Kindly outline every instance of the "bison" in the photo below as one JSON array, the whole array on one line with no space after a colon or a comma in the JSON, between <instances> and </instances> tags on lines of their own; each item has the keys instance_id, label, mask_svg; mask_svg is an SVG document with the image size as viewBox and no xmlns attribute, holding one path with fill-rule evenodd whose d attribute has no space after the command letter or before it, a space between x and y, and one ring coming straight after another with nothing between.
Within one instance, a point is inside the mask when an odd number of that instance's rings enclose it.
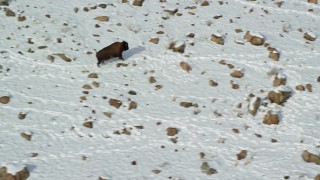
<instances>
[{"instance_id":1,"label":"bison","mask_svg":"<svg viewBox=\"0 0 320 180\"><path fill-rule=\"evenodd\" d=\"M97 52L96 53L96 57L98 61L97 65L100 67L99 65L104 62L104 61L114 57L118 57L119 59L123 60L122 54L124 50L125 51L129 49L128 43L125 41L121 41L123 42L115 42L108 46L102 49Z\"/></svg>"}]
</instances>

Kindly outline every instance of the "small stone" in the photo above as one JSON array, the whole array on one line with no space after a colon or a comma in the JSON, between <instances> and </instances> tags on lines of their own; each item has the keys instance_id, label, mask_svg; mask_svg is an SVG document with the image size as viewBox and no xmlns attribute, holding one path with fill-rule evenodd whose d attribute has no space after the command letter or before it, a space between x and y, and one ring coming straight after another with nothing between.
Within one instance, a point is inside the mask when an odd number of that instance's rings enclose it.
<instances>
[{"instance_id":1,"label":"small stone","mask_svg":"<svg viewBox=\"0 0 320 180\"><path fill-rule=\"evenodd\" d=\"M308 3L318 4L318 0L308 0Z\"/></svg>"},{"instance_id":2,"label":"small stone","mask_svg":"<svg viewBox=\"0 0 320 180\"><path fill-rule=\"evenodd\" d=\"M87 85L85 85L81 88L88 90L93 88L91 86L86 84Z\"/></svg>"},{"instance_id":3,"label":"small stone","mask_svg":"<svg viewBox=\"0 0 320 180\"><path fill-rule=\"evenodd\" d=\"M61 53L58 53L53 55L56 55L62 59L63 60L67 62L71 62L72 61L71 58L67 57L66 55Z\"/></svg>"},{"instance_id":4,"label":"small stone","mask_svg":"<svg viewBox=\"0 0 320 180\"><path fill-rule=\"evenodd\" d=\"M320 82L320 75L317 79L317 82Z\"/></svg>"},{"instance_id":5,"label":"small stone","mask_svg":"<svg viewBox=\"0 0 320 180\"><path fill-rule=\"evenodd\" d=\"M271 51L270 50L269 55L268 57L273 60L275 61L279 61L280 57L280 53L278 51L274 50L275 51Z\"/></svg>"},{"instance_id":6,"label":"small stone","mask_svg":"<svg viewBox=\"0 0 320 180\"><path fill-rule=\"evenodd\" d=\"M264 116L263 123L269 125L275 124L279 124L279 120L280 122L278 114L274 114L270 112L272 111L270 111Z\"/></svg>"},{"instance_id":7,"label":"small stone","mask_svg":"<svg viewBox=\"0 0 320 180\"><path fill-rule=\"evenodd\" d=\"M182 61L181 63L180 61L180 66L181 68L189 73L191 70L192 72L192 70L191 66L187 63Z\"/></svg>"},{"instance_id":8,"label":"small stone","mask_svg":"<svg viewBox=\"0 0 320 180\"><path fill-rule=\"evenodd\" d=\"M18 19L19 22L25 21L26 19L26 17L24 16L19 16Z\"/></svg>"},{"instance_id":9,"label":"small stone","mask_svg":"<svg viewBox=\"0 0 320 180\"><path fill-rule=\"evenodd\" d=\"M151 38L150 41L151 43L158 44L159 42L159 38Z\"/></svg>"},{"instance_id":10,"label":"small stone","mask_svg":"<svg viewBox=\"0 0 320 180\"><path fill-rule=\"evenodd\" d=\"M191 102L182 102L181 101L180 106L187 108L194 106L193 105L193 103Z\"/></svg>"},{"instance_id":11,"label":"small stone","mask_svg":"<svg viewBox=\"0 0 320 180\"><path fill-rule=\"evenodd\" d=\"M273 82L273 86L277 87L278 86L282 85L286 85L286 77L283 75L276 74L275 78Z\"/></svg>"},{"instance_id":12,"label":"small stone","mask_svg":"<svg viewBox=\"0 0 320 180\"><path fill-rule=\"evenodd\" d=\"M110 112L103 112L103 113L106 117L111 118L112 117L112 113Z\"/></svg>"},{"instance_id":13,"label":"small stone","mask_svg":"<svg viewBox=\"0 0 320 180\"><path fill-rule=\"evenodd\" d=\"M304 151L303 152L302 157L305 162L314 163L320 165L320 156L309 152L306 150Z\"/></svg>"},{"instance_id":14,"label":"small stone","mask_svg":"<svg viewBox=\"0 0 320 180\"><path fill-rule=\"evenodd\" d=\"M265 40L262 35L258 34L252 34L248 31L247 31L244 37L245 40L249 42L253 45L258 46L260 46L264 44Z\"/></svg>"},{"instance_id":15,"label":"small stone","mask_svg":"<svg viewBox=\"0 0 320 180\"><path fill-rule=\"evenodd\" d=\"M54 58L55 60L54 56L50 55L48 55L47 58L50 62L54 62Z\"/></svg>"},{"instance_id":16,"label":"small stone","mask_svg":"<svg viewBox=\"0 0 320 180\"><path fill-rule=\"evenodd\" d=\"M209 6L209 2L205 0L205 2L204 0L201 4L201 6Z\"/></svg>"},{"instance_id":17,"label":"small stone","mask_svg":"<svg viewBox=\"0 0 320 180\"><path fill-rule=\"evenodd\" d=\"M76 7L72 10L76 13L78 13L79 9L80 8Z\"/></svg>"},{"instance_id":18,"label":"small stone","mask_svg":"<svg viewBox=\"0 0 320 180\"><path fill-rule=\"evenodd\" d=\"M306 89L309 91L307 92L312 92L312 84L306 84Z\"/></svg>"},{"instance_id":19,"label":"small stone","mask_svg":"<svg viewBox=\"0 0 320 180\"><path fill-rule=\"evenodd\" d=\"M91 122L86 122L82 124L84 125L82 126L89 128L93 128L93 123Z\"/></svg>"},{"instance_id":20,"label":"small stone","mask_svg":"<svg viewBox=\"0 0 320 180\"><path fill-rule=\"evenodd\" d=\"M10 17L14 17L15 16L15 12L11 11L13 10L8 9L6 12L6 16Z\"/></svg>"},{"instance_id":21,"label":"small stone","mask_svg":"<svg viewBox=\"0 0 320 180\"><path fill-rule=\"evenodd\" d=\"M158 169L155 169L151 171L155 174L158 174L162 171Z\"/></svg>"},{"instance_id":22,"label":"small stone","mask_svg":"<svg viewBox=\"0 0 320 180\"><path fill-rule=\"evenodd\" d=\"M133 3L134 6L142 6L144 1L145 0L134 0Z\"/></svg>"},{"instance_id":23,"label":"small stone","mask_svg":"<svg viewBox=\"0 0 320 180\"><path fill-rule=\"evenodd\" d=\"M210 80L209 83L209 85L214 87L218 86L218 83L216 81L212 80Z\"/></svg>"},{"instance_id":24,"label":"small stone","mask_svg":"<svg viewBox=\"0 0 320 180\"><path fill-rule=\"evenodd\" d=\"M128 93L128 94L132 95L136 95L138 94L134 91L130 90Z\"/></svg>"},{"instance_id":25,"label":"small stone","mask_svg":"<svg viewBox=\"0 0 320 180\"><path fill-rule=\"evenodd\" d=\"M151 76L149 79L149 83L152 83L150 84L157 82L155 78L156 77Z\"/></svg>"},{"instance_id":26,"label":"small stone","mask_svg":"<svg viewBox=\"0 0 320 180\"><path fill-rule=\"evenodd\" d=\"M32 137L32 135L28 133L23 132L22 134L21 132L21 136L28 141L31 141Z\"/></svg>"},{"instance_id":27,"label":"small stone","mask_svg":"<svg viewBox=\"0 0 320 180\"><path fill-rule=\"evenodd\" d=\"M8 96L4 96L0 97L0 103L4 104L8 104L10 101L10 97Z\"/></svg>"},{"instance_id":28,"label":"small stone","mask_svg":"<svg viewBox=\"0 0 320 180\"><path fill-rule=\"evenodd\" d=\"M268 99L272 102L270 103L275 103L281 105L288 100L291 96L291 92L287 91L281 91L277 92L273 91L270 91L268 94Z\"/></svg>"},{"instance_id":29,"label":"small stone","mask_svg":"<svg viewBox=\"0 0 320 180\"><path fill-rule=\"evenodd\" d=\"M245 75L244 74L241 70L237 70L233 71L230 75L235 78L241 78Z\"/></svg>"},{"instance_id":30,"label":"small stone","mask_svg":"<svg viewBox=\"0 0 320 180\"><path fill-rule=\"evenodd\" d=\"M27 114L20 112L18 116L19 119L21 120L25 119Z\"/></svg>"},{"instance_id":31,"label":"small stone","mask_svg":"<svg viewBox=\"0 0 320 180\"><path fill-rule=\"evenodd\" d=\"M128 107L129 110L136 109L137 109L137 103L135 101L131 101L129 105L129 109Z\"/></svg>"},{"instance_id":32,"label":"small stone","mask_svg":"<svg viewBox=\"0 0 320 180\"><path fill-rule=\"evenodd\" d=\"M247 150L241 150L240 153L237 154L237 159L240 160L245 159L247 155Z\"/></svg>"},{"instance_id":33,"label":"small stone","mask_svg":"<svg viewBox=\"0 0 320 180\"><path fill-rule=\"evenodd\" d=\"M88 78L98 78L98 77L97 73L90 73L88 76Z\"/></svg>"},{"instance_id":34,"label":"small stone","mask_svg":"<svg viewBox=\"0 0 320 180\"><path fill-rule=\"evenodd\" d=\"M315 178L314 180L320 180L320 174L318 174Z\"/></svg>"},{"instance_id":35,"label":"small stone","mask_svg":"<svg viewBox=\"0 0 320 180\"><path fill-rule=\"evenodd\" d=\"M167 129L167 135L170 136L176 136L174 135L178 134L178 129L176 128L170 127L168 128Z\"/></svg>"},{"instance_id":36,"label":"small stone","mask_svg":"<svg viewBox=\"0 0 320 180\"><path fill-rule=\"evenodd\" d=\"M217 34L212 34L211 37L211 41L215 42L215 43L220 45L224 45L224 39L221 35Z\"/></svg>"},{"instance_id":37,"label":"small stone","mask_svg":"<svg viewBox=\"0 0 320 180\"><path fill-rule=\"evenodd\" d=\"M107 16L97 16L97 17L93 19L104 22L108 22L109 21L109 17Z\"/></svg>"},{"instance_id":38,"label":"small stone","mask_svg":"<svg viewBox=\"0 0 320 180\"><path fill-rule=\"evenodd\" d=\"M110 99L109 102L110 105L118 109L121 107L122 103L122 101L115 99Z\"/></svg>"},{"instance_id":39,"label":"small stone","mask_svg":"<svg viewBox=\"0 0 320 180\"><path fill-rule=\"evenodd\" d=\"M304 33L304 38L307 40L311 41L315 41L317 38L314 34L308 33Z\"/></svg>"},{"instance_id":40,"label":"small stone","mask_svg":"<svg viewBox=\"0 0 320 180\"><path fill-rule=\"evenodd\" d=\"M238 84L234 83L232 83L232 89L239 89L240 87Z\"/></svg>"},{"instance_id":41,"label":"small stone","mask_svg":"<svg viewBox=\"0 0 320 180\"><path fill-rule=\"evenodd\" d=\"M305 87L302 85L298 85L294 88L298 91L305 91Z\"/></svg>"}]
</instances>

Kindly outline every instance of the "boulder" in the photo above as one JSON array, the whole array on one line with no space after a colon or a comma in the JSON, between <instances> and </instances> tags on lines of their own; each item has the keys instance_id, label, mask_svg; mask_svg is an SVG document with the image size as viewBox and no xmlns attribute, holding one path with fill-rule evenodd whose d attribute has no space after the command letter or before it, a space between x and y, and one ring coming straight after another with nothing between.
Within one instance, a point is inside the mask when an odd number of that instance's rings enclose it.
<instances>
[{"instance_id":1,"label":"boulder","mask_svg":"<svg viewBox=\"0 0 320 180\"><path fill-rule=\"evenodd\" d=\"M224 45L224 39L222 35L217 33L216 34L212 34L211 37L211 41L215 42L215 43L220 45Z\"/></svg>"},{"instance_id":2,"label":"boulder","mask_svg":"<svg viewBox=\"0 0 320 180\"><path fill-rule=\"evenodd\" d=\"M320 165L320 156L309 152L306 150L304 151L303 152L302 157L305 162L314 163L318 165Z\"/></svg>"},{"instance_id":3,"label":"boulder","mask_svg":"<svg viewBox=\"0 0 320 180\"><path fill-rule=\"evenodd\" d=\"M286 76L283 74L278 73L278 75L277 73L273 82L273 86L278 87L276 86L286 85Z\"/></svg>"},{"instance_id":4,"label":"boulder","mask_svg":"<svg viewBox=\"0 0 320 180\"><path fill-rule=\"evenodd\" d=\"M168 128L167 129L167 135L170 136L176 136L174 135L178 134L178 129L176 128L170 127Z\"/></svg>"},{"instance_id":5,"label":"boulder","mask_svg":"<svg viewBox=\"0 0 320 180\"><path fill-rule=\"evenodd\" d=\"M279 124L280 119L278 113L274 113L270 111L264 116L263 123L269 125L275 124Z\"/></svg>"},{"instance_id":6,"label":"boulder","mask_svg":"<svg viewBox=\"0 0 320 180\"><path fill-rule=\"evenodd\" d=\"M14 173L16 174L10 174L12 173L7 171L9 171L7 167L0 167L0 179L3 180L25 180L29 177L30 173L27 167L26 166L22 168L23 169Z\"/></svg>"},{"instance_id":7,"label":"boulder","mask_svg":"<svg viewBox=\"0 0 320 180\"><path fill-rule=\"evenodd\" d=\"M5 104L9 103L10 101L10 97L8 96L4 96L0 97L0 103Z\"/></svg>"},{"instance_id":8,"label":"boulder","mask_svg":"<svg viewBox=\"0 0 320 180\"><path fill-rule=\"evenodd\" d=\"M283 105L285 101L286 102L291 96L291 90L290 90L285 86L278 86L280 87L279 89L275 91L271 91L268 93L268 97L267 98L272 102L270 103L275 103L281 105Z\"/></svg>"},{"instance_id":9,"label":"boulder","mask_svg":"<svg viewBox=\"0 0 320 180\"><path fill-rule=\"evenodd\" d=\"M263 45L265 41L265 39L261 34L257 33L253 33L249 31L247 31L244 37L244 39L252 44L252 45L259 46Z\"/></svg>"},{"instance_id":10,"label":"boulder","mask_svg":"<svg viewBox=\"0 0 320 180\"><path fill-rule=\"evenodd\" d=\"M109 105L110 105L118 109L121 107L122 103L122 101L115 99L110 99L109 101Z\"/></svg>"},{"instance_id":11,"label":"boulder","mask_svg":"<svg viewBox=\"0 0 320 180\"><path fill-rule=\"evenodd\" d=\"M261 104L261 98L257 97L253 97L252 99L251 97L248 107L248 113L254 116L256 115L259 108Z\"/></svg>"},{"instance_id":12,"label":"boulder","mask_svg":"<svg viewBox=\"0 0 320 180\"><path fill-rule=\"evenodd\" d=\"M181 63L180 61L180 64L181 68L189 73L192 69L190 65L187 63L182 61Z\"/></svg>"}]
</instances>

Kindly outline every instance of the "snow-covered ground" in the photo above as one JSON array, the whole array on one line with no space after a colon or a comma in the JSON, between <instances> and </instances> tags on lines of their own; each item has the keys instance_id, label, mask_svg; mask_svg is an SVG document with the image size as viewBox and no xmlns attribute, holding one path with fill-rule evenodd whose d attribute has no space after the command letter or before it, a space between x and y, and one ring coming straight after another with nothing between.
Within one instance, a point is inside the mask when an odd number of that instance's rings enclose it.
<instances>
[{"instance_id":1,"label":"snow-covered ground","mask_svg":"<svg viewBox=\"0 0 320 180\"><path fill-rule=\"evenodd\" d=\"M202 6L202 0L145 1L142 7L133 6L131 1L122 4L120 0L105 2L90 0L73 1L35 0L9 1L9 6L0 6L0 97L8 96L10 100L7 104L0 104L0 166L5 166L11 172L26 166L30 170L30 180L51 180L64 179L75 180L108 179L112 180L171 179L181 180L230 179L266 180L275 179L313 179L320 171L320 165L305 162L301 156L304 150L320 154L320 50L320 6L303 0L265 1L228 0L210 1L208 6ZM98 68L94 49L98 50L114 42L126 40L131 48L123 53L124 61L113 59ZM278 92L284 89L291 92L291 97L281 105L272 102L267 98L270 91ZM248 30L252 36L264 38L266 44L259 46L252 45L243 38ZM268 125L263 123L264 117L270 110L280 118L279 124ZM255 116L247 113L258 96L261 100L261 105ZM168 48L171 43L185 46L184 53L174 52ZM286 79L286 86L273 87L275 76ZM211 41L212 33L224 39L224 44L220 45ZM279 61L275 61L267 56L274 51L281 53ZM110 104L112 99L122 103L118 109ZM244 76L237 78L229 75L236 70ZM100 21L94 18L107 15L109 21ZM192 68L187 72L181 66L181 61ZM16 16L6 16L9 8ZM158 45L149 41L153 38L158 38ZM297 85L305 87L304 91L296 90ZM58 56L64 53L66 61ZM90 78L93 72L98 78ZM305 39L307 33L310 40Z\"/></svg>"}]
</instances>

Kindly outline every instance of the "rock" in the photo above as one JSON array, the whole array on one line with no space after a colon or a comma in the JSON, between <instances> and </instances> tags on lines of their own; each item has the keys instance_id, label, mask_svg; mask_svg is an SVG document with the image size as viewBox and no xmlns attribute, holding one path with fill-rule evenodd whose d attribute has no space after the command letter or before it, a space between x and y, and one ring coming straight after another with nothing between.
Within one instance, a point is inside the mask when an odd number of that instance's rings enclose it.
<instances>
[{"instance_id":1,"label":"rock","mask_svg":"<svg viewBox=\"0 0 320 180\"><path fill-rule=\"evenodd\" d=\"M218 83L216 81L212 80L210 80L209 83L209 85L214 87L218 86Z\"/></svg>"},{"instance_id":2,"label":"rock","mask_svg":"<svg viewBox=\"0 0 320 180\"><path fill-rule=\"evenodd\" d=\"M90 73L88 76L88 78L98 78L98 77L97 73Z\"/></svg>"},{"instance_id":3,"label":"rock","mask_svg":"<svg viewBox=\"0 0 320 180\"><path fill-rule=\"evenodd\" d=\"M19 119L21 120L25 119L27 114L20 112L18 116Z\"/></svg>"},{"instance_id":4,"label":"rock","mask_svg":"<svg viewBox=\"0 0 320 180\"><path fill-rule=\"evenodd\" d=\"M170 43L168 49L170 49L174 52L184 53L185 47L186 47L185 43L179 42L181 43L177 44L174 42L172 43Z\"/></svg>"},{"instance_id":5,"label":"rock","mask_svg":"<svg viewBox=\"0 0 320 180\"><path fill-rule=\"evenodd\" d=\"M151 76L149 79L149 83L152 83L150 84L155 83L157 82L155 78L156 77Z\"/></svg>"},{"instance_id":6,"label":"rock","mask_svg":"<svg viewBox=\"0 0 320 180\"><path fill-rule=\"evenodd\" d=\"M257 33L251 33L248 31L247 31L244 37L244 39L252 44L252 45L259 46L263 45L265 41L264 37L261 34Z\"/></svg>"},{"instance_id":7,"label":"rock","mask_svg":"<svg viewBox=\"0 0 320 180\"><path fill-rule=\"evenodd\" d=\"M206 174L209 175L210 175L218 173L216 169L210 167L207 162L203 162L201 166L200 167L201 171Z\"/></svg>"},{"instance_id":8,"label":"rock","mask_svg":"<svg viewBox=\"0 0 320 180\"><path fill-rule=\"evenodd\" d=\"M100 83L94 81L93 83L92 81L92 85L97 88L101 87L100 86Z\"/></svg>"},{"instance_id":9,"label":"rock","mask_svg":"<svg viewBox=\"0 0 320 180\"><path fill-rule=\"evenodd\" d=\"M263 123L268 125L275 124L279 124L279 117L277 113L275 114L270 111L264 116Z\"/></svg>"},{"instance_id":10,"label":"rock","mask_svg":"<svg viewBox=\"0 0 320 180\"><path fill-rule=\"evenodd\" d=\"M317 38L317 37L314 33L310 32L306 32L305 34L304 32L304 38L307 40L311 41L315 41Z\"/></svg>"},{"instance_id":11,"label":"rock","mask_svg":"<svg viewBox=\"0 0 320 180\"><path fill-rule=\"evenodd\" d=\"M241 78L245 75L244 74L241 70L237 70L233 71L230 75L235 78Z\"/></svg>"},{"instance_id":12,"label":"rock","mask_svg":"<svg viewBox=\"0 0 320 180\"><path fill-rule=\"evenodd\" d=\"M307 92L312 92L312 84L306 84L306 89L309 91Z\"/></svg>"},{"instance_id":13,"label":"rock","mask_svg":"<svg viewBox=\"0 0 320 180\"><path fill-rule=\"evenodd\" d=\"M178 129L176 128L170 127L168 128L167 129L167 135L170 136L176 136L174 135L178 134Z\"/></svg>"},{"instance_id":14,"label":"rock","mask_svg":"<svg viewBox=\"0 0 320 180\"><path fill-rule=\"evenodd\" d=\"M81 88L86 89L88 90L93 88L91 86L86 84L87 85L82 85L84 86Z\"/></svg>"},{"instance_id":15,"label":"rock","mask_svg":"<svg viewBox=\"0 0 320 180\"><path fill-rule=\"evenodd\" d=\"M189 33L187 36L187 37L192 38L196 37L195 36L195 34L193 33Z\"/></svg>"},{"instance_id":16,"label":"rock","mask_svg":"<svg viewBox=\"0 0 320 180\"><path fill-rule=\"evenodd\" d=\"M0 6L9 6L8 1L9 0L0 0ZM1 178L0 177L0 179L1 179Z\"/></svg>"},{"instance_id":17,"label":"rock","mask_svg":"<svg viewBox=\"0 0 320 180\"><path fill-rule=\"evenodd\" d=\"M86 122L82 124L84 125L83 126L87 128L93 128L93 123L91 122Z\"/></svg>"},{"instance_id":18,"label":"rock","mask_svg":"<svg viewBox=\"0 0 320 180\"><path fill-rule=\"evenodd\" d=\"M134 0L133 3L134 6L142 6L144 1L145 0Z\"/></svg>"},{"instance_id":19,"label":"rock","mask_svg":"<svg viewBox=\"0 0 320 180\"><path fill-rule=\"evenodd\" d=\"M317 82L320 82L320 75L317 79Z\"/></svg>"},{"instance_id":20,"label":"rock","mask_svg":"<svg viewBox=\"0 0 320 180\"><path fill-rule=\"evenodd\" d=\"M233 83L232 84L232 89L239 89L240 88L239 84Z\"/></svg>"},{"instance_id":21,"label":"rock","mask_svg":"<svg viewBox=\"0 0 320 180\"><path fill-rule=\"evenodd\" d=\"M122 101L115 99L110 99L109 102L110 105L118 109L122 104Z\"/></svg>"},{"instance_id":22,"label":"rock","mask_svg":"<svg viewBox=\"0 0 320 180\"><path fill-rule=\"evenodd\" d=\"M19 22L25 21L26 19L26 17L24 16L19 16L18 19Z\"/></svg>"},{"instance_id":23,"label":"rock","mask_svg":"<svg viewBox=\"0 0 320 180\"><path fill-rule=\"evenodd\" d=\"M204 0L201 4L201 6L209 6L209 2L205 0L205 2Z\"/></svg>"},{"instance_id":24,"label":"rock","mask_svg":"<svg viewBox=\"0 0 320 180\"><path fill-rule=\"evenodd\" d=\"M129 109L128 107L129 110L134 109L138 108L137 107L137 103L135 101L131 101L129 105Z\"/></svg>"},{"instance_id":25,"label":"rock","mask_svg":"<svg viewBox=\"0 0 320 180\"><path fill-rule=\"evenodd\" d=\"M302 157L305 162L314 163L318 165L320 165L320 156L309 152L306 150L304 151L303 152Z\"/></svg>"},{"instance_id":26,"label":"rock","mask_svg":"<svg viewBox=\"0 0 320 180\"><path fill-rule=\"evenodd\" d=\"M193 105L193 103L191 102L182 102L181 101L180 106L187 108L194 106Z\"/></svg>"},{"instance_id":27,"label":"rock","mask_svg":"<svg viewBox=\"0 0 320 180\"><path fill-rule=\"evenodd\" d=\"M277 87L278 86L282 85L286 85L286 76L283 74L276 74L275 78L273 82L273 86Z\"/></svg>"},{"instance_id":28,"label":"rock","mask_svg":"<svg viewBox=\"0 0 320 180\"><path fill-rule=\"evenodd\" d=\"M58 53L53 55L56 55L62 59L63 60L67 62L71 62L72 61L71 58L67 57L65 54L61 53Z\"/></svg>"},{"instance_id":29,"label":"rock","mask_svg":"<svg viewBox=\"0 0 320 180\"><path fill-rule=\"evenodd\" d=\"M268 99L272 102L270 103L275 103L281 105L288 100L291 96L291 91L285 89L281 90L281 89L276 92L274 91L270 91L268 94ZM284 87L282 86L281 86L279 87Z\"/></svg>"},{"instance_id":30,"label":"rock","mask_svg":"<svg viewBox=\"0 0 320 180\"><path fill-rule=\"evenodd\" d=\"M137 95L137 93L135 91L131 90L127 93L131 95Z\"/></svg>"},{"instance_id":31,"label":"rock","mask_svg":"<svg viewBox=\"0 0 320 180\"><path fill-rule=\"evenodd\" d=\"M13 10L8 9L6 12L6 16L10 17L14 17L15 16L15 12L11 11Z\"/></svg>"},{"instance_id":32,"label":"rock","mask_svg":"<svg viewBox=\"0 0 320 180\"><path fill-rule=\"evenodd\" d=\"M14 175L9 173L7 169L7 167L1 167L0 170L0 179L3 180L27 180L28 176L29 178L30 173L27 167L26 166L20 171L16 172L16 174Z\"/></svg>"},{"instance_id":33,"label":"rock","mask_svg":"<svg viewBox=\"0 0 320 180\"><path fill-rule=\"evenodd\" d=\"M24 132L20 134L22 137L28 141L31 141L32 138L32 134L27 132Z\"/></svg>"},{"instance_id":34,"label":"rock","mask_svg":"<svg viewBox=\"0 0 320 180\"><path fill-rule=\"evenodd\" d=\"M54 62L54 58L55 60L54 56L50 55L48 55L47 58L50 62Z\"/></svg>"},{"instance_id":35,"label":"rock","mask_svg":"<svg viewBox=\"0 0 320 180\"><path fill-rule=\"evenodd\" d=\"M4 104L8 104L10 101L10 97L8 96L4 96L0 97L0 103Z\"/></svg>"},{"instance_id":36,"label":"rock","mask_svg":"<svg viewBox=\"0 0 320 180\"><path fill-rule=\"evenodd\" d=\"M318 4L318 0L308 0L308 3Z\"/></svg>"},{"instance_id":37,"label":"rock","mask_svg":"<svg viewBox=\"0 0 320 180\"><path fill-rule=\"evenodd\" d=\"M182 61L181 63L180 61L180 66L181 68L189 73L191 70L192 72L192 70L191 66L187 63Z\"/></svg>"},{"instance_id":38,"label":"rock","mask_svg":"<svg viewBox=\"0 0 320 180\"><path fill-rule=\"evenodd\" d=\"M103 113L106 117L111 118L112 117L112 113L110 112L103 112Z\"/></svg>"},{"instance_id":39,"label":"rock","mask_svg":"<svg viewBox=\"0 0 320 180\"><path fill-rule=\"evenodd\" d=\"M152 43L157 44L159 43L159 38L151 38L149 41Z\"/></svg>"},{"instance_id":40,"label":"rock","mask_svg":"<svg viewBox=\"0 0 320 180\"><path fill-rule=\"evenodd\" d=\"M320 174L318 174L315 178L315 180L320 180Z\"/></svg>"},{"instance_id":41,"label":"rock","mask_svg":"<svg viewBox=\"0 0 320 180\"><path fill-rule=\"evenodd\" d=\"M279 51L275 50L269 52L269 56L268 57L273 60L275 61L279 61L280 57L280 55Z\"/></svg>"},{"instance_id":42,"label":"rock","mask_svg":"<svg viewBox=\"0 0 320 180\"><path fill-rule=\"evenodd\" d=\"M224 45L224 39L221 34L212 34L211 37L211 41L215 42L215 43L220 45Z\"/></svg>"},{"instance_id":43,"label":"rock","mask_svg":"<svg viewBox=\"0 0 320 180\"><path fill-rule=\"evenodd\" d=\"M251 97L248 107L248 113L254 116L255 116L261 104L261 98L257 97L253 97L252 99Z\"/></svg>"},{"instance_id":44,"label":"rock","mask_svg":"<svg viewBox=\"0 0 320 180\"><path fill-rule=\"evenodd\" d=\"M237 159L240 160L245 159L247 155L247 150L241 150L237 155Z\"/></svg>"},{"instance_id":45,"label":"rock","mask_svg":"<svg viewBox=\"0 0 320 180\"><path fill-rule=\"evenodd\" d=\"M107 16L98 16L93 19L104 22L108 22L109 21L109 17Z\"/></svg>"},{"instance_id":46,"label":"rock","mask_svg":"<svg viewBox=\"0 0 320 180\"><path fill-rule=\"evenodd\" d=\"M305 91L305 87L302 85L298 85L294 88L298 91Z\"/></svg>"}]
</instances>

